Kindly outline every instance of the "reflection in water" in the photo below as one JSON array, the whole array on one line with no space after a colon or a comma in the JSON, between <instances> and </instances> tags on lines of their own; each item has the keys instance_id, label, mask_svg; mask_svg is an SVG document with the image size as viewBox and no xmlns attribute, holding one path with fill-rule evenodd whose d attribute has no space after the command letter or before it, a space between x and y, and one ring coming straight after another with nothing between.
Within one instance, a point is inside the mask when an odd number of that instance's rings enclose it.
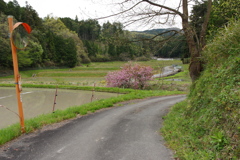
<instances>
[{"instance_id":1,"label":"reflection in water","mask_svg":"<svg viewBox=\"0 0 240 160\"><path fill-rule=\"evenodd\" d=\"M55 94L56 89L43 89L29 88L25 88L21 94L23 103L24 115L25 119L29 119L41 114L51 113L53 106ZM58 89L58 92L56 101L55 110L61 109L65 109L71 106L80 105L91 102L92 91L71 90L62 89ZM18 113L17 99L16 98L15 88L10 88L0 87L0 105L4 106L17 113ZM0 129L8 126L19 121L19 118L15 114L4 108L0 106ZM102 92L95 92L93 100L97 100L117 96L117 94Z\"/></svg>"}]
</instances>

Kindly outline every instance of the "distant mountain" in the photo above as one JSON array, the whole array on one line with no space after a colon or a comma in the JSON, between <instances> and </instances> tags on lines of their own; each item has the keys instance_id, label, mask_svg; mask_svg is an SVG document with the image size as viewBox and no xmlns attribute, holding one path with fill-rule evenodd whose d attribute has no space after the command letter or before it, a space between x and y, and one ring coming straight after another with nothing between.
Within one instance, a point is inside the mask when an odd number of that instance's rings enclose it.
<instances>
[{"instance_id":1,"label":"distant mountain","mask_svg":"<svg viewBox=\"0 0 240 160\"><path fill-rule=\"evenodd\" d=\"M156 29L141 31L134 31L132 32L147 34L155 35L165 32L172 30L180 31L182 29L176 28L159 28L161 29ZM165 36L168 36L174 33L172 32L168 32L170 33L166 33Z\"/></svg>"}]
</instances>

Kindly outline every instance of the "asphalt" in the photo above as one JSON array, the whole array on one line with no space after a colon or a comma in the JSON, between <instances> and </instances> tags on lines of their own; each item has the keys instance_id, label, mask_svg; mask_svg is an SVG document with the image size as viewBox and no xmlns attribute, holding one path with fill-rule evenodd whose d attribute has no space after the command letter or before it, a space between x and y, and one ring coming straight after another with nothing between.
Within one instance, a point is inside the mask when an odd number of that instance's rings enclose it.
<instances>
[{"instance_id":1,"label":"asphalt","mask_svg":"<svg viewBox=\"0 0 240 160\"><path fill-rule=\"evenodd\" d=\"M173 159L173 152L167 148L164 141L159 132L163 121L162 117L166 115L172 105L185 99L185 95L177 95L175 96L159 97L147 99L143 101L135 102L116 107L85 116L79 117L75 119L46 127L33 133L25 135L15 140L0 147L0 160L169 160Z\"/></svg>"},{"instance_id":2,"label":"asphalt","mask_svg":"<svg viewBox=\"0 0 240 160\"><path fill-rule=\"evenodd\" d=\"M170 66L166 66L165 68L164 66L162 73L153 75L153 78L158 78L171 76L176 74L180 72L180 70L178 68Z\"/></svg>"}]
</instances>

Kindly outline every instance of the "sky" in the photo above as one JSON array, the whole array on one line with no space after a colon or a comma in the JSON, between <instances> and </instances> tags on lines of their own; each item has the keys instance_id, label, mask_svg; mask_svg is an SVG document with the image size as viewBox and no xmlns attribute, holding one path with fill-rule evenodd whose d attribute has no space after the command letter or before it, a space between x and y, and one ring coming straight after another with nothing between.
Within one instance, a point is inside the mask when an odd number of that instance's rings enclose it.
<instances>
[{"instance_id":1,"label":"sky","mask_svg":"<svg viewBox=\"0 0 240 160\"><path fill-rule=\"evenodd\" d=\"M17 0L20 6L22 7L26 5L26 1L34 8L42 19L48 15L52 15L54 17L69 17L73 19L75 19L76 15L78 16L78 20L85 20L90 18L94 19L95 18L107 16L113 14L114 6L112 2L114 2L114 0L43 0L39 1L35 0ZM130 25L124 29L138 31L145 30L150 28L152 27L146 26L145 27L138 25ZM172 26L167 25L157 26L157 28L161 28L176 27L181 28L181 23L177 21L176 25L172 25ZM115 19L117 18L108 18L110 19L106 19L98 20L100 24L102 24L108 21L112 22L117 20ZM180 0L163 0L173 5ZM11 0L3 0L6 2L13 1Z\"/></svg>"}]
</instances>

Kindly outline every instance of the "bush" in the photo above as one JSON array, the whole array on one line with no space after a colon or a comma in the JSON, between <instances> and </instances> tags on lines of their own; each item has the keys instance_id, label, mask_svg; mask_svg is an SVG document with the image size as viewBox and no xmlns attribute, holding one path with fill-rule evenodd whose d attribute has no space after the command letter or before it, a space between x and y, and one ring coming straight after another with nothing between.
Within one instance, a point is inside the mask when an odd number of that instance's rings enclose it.
<instances>
[{"instance_id":1,"label":"bush","mask_svg":"<svg viewBox=\"0 0 240 160\"><path fill-rule=\"evenodd\" d=\"M125 52L121 53L119 56L119 60L122 61L130 61L132 59L130 54Z\"/></svg>"},{"instance_id":2,"label":"bush","mask_svg":"<svg viewBox=\"0 0 240 160\"><path fill-rule=\"evenodd\" d=\"M104 55L97 54L96 56L90 56L91 61L94 62L105 62L110 61L110 58L108 56Z\"/></svg>"},{"instance_id":3,"label":"bush","mask_svg":"<svg viewBox=\"0 0 240 160\"><path fill-rule=\"evenodd\" d=\"M82 55L81 58L81 63L86 64L92 63L91 62L91 61L87 55Z\"/></svg>"},{"instance_id":4,"label":"bush","mask_svg":"<svg viewBox=\"0 0 240 160\"><path fill-rule=\"evenodd\" d=\"M153 75L152 71L154 70L149 66L145 66L137 64L132 64L131 62L126 64L125 64L122 69L123 70L113 72L109 72L106 77L107 85L110 87L132 88L137 89L142 89L146 87L147 85L147 81L151 79Z\"/></svg>"},{"instance_id":5,"label":"bush","mask_svg":"<svg viewBox=\"0 0 240 160\"><path fill-rule=\"evenodd\" d=\"M144 57L146 56L143 56L135 58L136 61L148 61L152 58Z\"/></svg>"}]
</instances>

